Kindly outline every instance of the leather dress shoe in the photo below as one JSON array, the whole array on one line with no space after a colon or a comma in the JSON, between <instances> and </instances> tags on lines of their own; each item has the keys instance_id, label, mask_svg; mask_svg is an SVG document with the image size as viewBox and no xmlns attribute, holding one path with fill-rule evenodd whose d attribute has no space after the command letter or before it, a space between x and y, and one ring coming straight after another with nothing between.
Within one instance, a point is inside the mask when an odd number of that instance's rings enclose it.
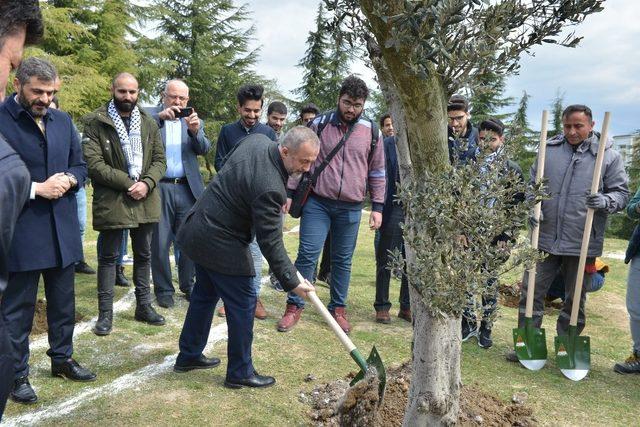
<instances>
[{"instance_id":1,"label":"leather dress shoe","mask_svg":"<svg viewBox=\"0 0 640 427\"><path fill-rule=\"evenodd\" d=\"M184 297L186 300L190 302L192 290L185 290L187 291L183 291Z\"/></svg>"},{"instance_id":2,"label":"leather dress shoe","mask_svg":"<svg viewBox=\"0 0 640 427\"><path fill-rule=\"evenodd\" d=\"M157 313L151 304L145 304L136 306L134 318L138 321L144 322L156 326L161 326L165 324L165 318Z\"/></svg>"},{"instance_id":3,"label":"leather dress shoe","mask_svg":"<svg viewBox=\"0 0 640 427\"><path fill-rule=\"evenodd\" d=\"M205 357L204 355L200 355L200 357L196 359L183 363L179 364L177 359L173 369L176 372L187 372L196 369L208 369L216 367L220 364L220 359L215 357L209 358Z\"/></svg>"},{"instance_id":4,"label":"leather dress shoe","mask_svg":"<svg viewBox=\"0 0 640 427\"><path fill-rule=\"evenodd\" d=\"M276 381L274 377L259 375L255 370L253 375L247 378L243 379L225 379L224 384L225 387L234 389L238 389L243 387L262 388L268 387L274 385Z\"/></svg>"},{"instance_id":5,"label":"leather dress shoe","mask_svg":"<svg viewBox=\"0 0 640 427\"><path fill-rule=\"evenodd\" d=\"M375 319L377 323L387 324L391 323L390 315L389 314L389 310L377 310Z\"/></svg>"},{"instance_id":6,"label":"leather dress shoe","mask_svg":"<svg viewBox=\"0 0 640 427\"><path fill-rule=\"evenodd\" d=\"M174 300L172 295L157 295L156 298L157 302L160 307L167 308L171 308L175 306Z\"/></svg>"},{"instance_id":7,"label":"leather dress shoe","mask_svg":"<svg viewBox=\"0 0 640 427\"><path fill-rule=\"evenodd\" d=\"M52 359L51 370L52 376L57 376L69 379L75 381L84 382L93 381L96 379L96 375L87 369L79 365L72 357L62 362L54 362Z\"/></svg>"},{"instance_id":8,"label":"leather dress shoe","mask_svg":"<svg viewBox=\"0 0 640 427\"><path fill-rule=\"evenodd\" d=\"M38 399L36 394L34 390L30 384L27 375L20 377L14 381L14 387L11 392L10 396L12 400L18 403L27 404L32 404L36 403Z\"/></svg>"},{"instance_id":9,"label":"leather dress shoe","mask_svg":"<svg viewBox=\"0 0 640 427\"><path fill-rule=\"evenodd\" d=\"M96 274L96 270L91 267L83 260L76 263L74 268L75 272L76 273L87 274L91 275Z\"/></svg>"}]
</instances>

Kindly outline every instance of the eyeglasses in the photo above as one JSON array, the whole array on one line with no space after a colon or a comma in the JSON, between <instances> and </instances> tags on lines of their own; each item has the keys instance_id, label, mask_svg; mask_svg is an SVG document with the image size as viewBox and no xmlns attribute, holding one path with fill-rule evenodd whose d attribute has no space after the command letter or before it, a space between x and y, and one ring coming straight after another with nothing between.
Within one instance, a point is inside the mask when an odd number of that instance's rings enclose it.
<instances>
[{"instance_id":1,"label":"eyeglasses","mask_svg":"<svg viewBox=\"0 0 640 427\"><path fill-rule=\"evenodd\" d=\"M352 102L345 99L341 99L340 102L346 110L352 109L352 107L354 111L358 111L363 109L364 105L365 104L359 103L352 103Z\"/></svg>"},{"instance_id":2,"label":"eyeglasses","mask_svg":"<svg viewBox=\"0 0 640 427\"><path fill-rule=\"evenodd\" d=\"M165 97L172 101L177 99L178 100L184 102L184 101L188 101L189 97L188 96L184 96L174 95L165 94Z\"/></svg>"},{"instance_id":3,"label":"eyeglasses","mask_svg":"<svg viewBox=\"0 0 640 427\"><path fill-rule=\"evenodd\" d=\"M459 122L463 121L466 116L467 115L460 115L458 116L448 116L448 122L451 123L455 122Z\"/></svg>"},{"instance_id":4,"label":"eyeglasses","mask_svg":"<svg viewBox=\"0 0 640 427\"><path fill-rule=\"evenodd\" d=\"M482 142L487 143L494 142L498 140L498 137L492 136L490 137L486 136L488 137L484 137L480 138Z\"/></svg>"}]
</instances>

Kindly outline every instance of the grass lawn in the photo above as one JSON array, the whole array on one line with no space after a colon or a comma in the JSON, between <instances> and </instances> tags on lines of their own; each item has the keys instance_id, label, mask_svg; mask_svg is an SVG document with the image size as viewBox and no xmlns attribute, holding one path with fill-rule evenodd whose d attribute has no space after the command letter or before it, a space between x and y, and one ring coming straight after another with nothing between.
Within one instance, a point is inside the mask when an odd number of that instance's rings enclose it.
<instances>
[{"instance_id":1,"label":"grass lawn","mask_svg":"<svg viewBox=\"0 0 640 427\"><path fill-rule=\"evenodd\" d=\"M260 373L275 375L277 386L263 390L229 390L223 387L226 362L225 321L217 316L214 320L215 339L208 354L222 357L222 366L212 370L176 374L171 371L172 358L178 351L177 342L188 303L179 297L175 309L158 309L168 319L165 327L147 326L133 320L134 303L116 314L112 335L99 338L86 330L75 338L75 358L98 374L96 383L83 384L50 377L46 345L35 346L31 355L31 379L40 399L38 404L28 407L9 402L5 415L7 424L78 425L309 425L306 413L310 407L299 401L300 392L307 392L319 383L331 382L356 369L355 365L312 307L308 306L298 327L288 333L278 333L274 326L284 310L285 295L265 286L261 296L270 315L266 321L256 321L253 346L254 364ZM546 316L544 324L550 356L547 366L539 372L531 372L505 360L503 354L512 346L511 331L516 324L516 309L502 308L495 328L494 347L488 350L480 349L474 340L463 344L462 375L464 384L472 383L507 400L516 392L525 391L537 419L544 425L636 425L640 403L640 376L621 376L612 371L613 363L627 357L630 347L628 320L624 303L627 268L622 261L607 257L611 270L603 290L589 295L587 306L587 326L583 335L591 336L592 366L589 376L577 384L563 377L553 361L553 338L555 334L555 315ZM364 354L375 344L388 367L410 359L412 326L394 316L389 326L374 323L373 299L375 295L373 237L367 226L368 216L363 216L353 270L349 301L349 315L354 327L351 337ZM97 315L95 276L76 275L76 310L88 320ZM85 246L87 262L96 267L95 242L97 235L90 227L90 217ZM620 240L607 240L605 253L623 252L627 242ZM298 235L294 232L285 236L288 252L295 258ZM399 282L393 281L392 288L393 315L397 314ZM127 289L116 288L116 299L129 298ZM323 301L328 301L328 289L319 285L318 292ZM290 229L298 223L289 217L286 225ZM316 377L316 381L304 382L308 373ZM518 273L502 280L516 281ZM126 268L127 277L131 277L131 267Z\"/></svg>"}]
</instances>

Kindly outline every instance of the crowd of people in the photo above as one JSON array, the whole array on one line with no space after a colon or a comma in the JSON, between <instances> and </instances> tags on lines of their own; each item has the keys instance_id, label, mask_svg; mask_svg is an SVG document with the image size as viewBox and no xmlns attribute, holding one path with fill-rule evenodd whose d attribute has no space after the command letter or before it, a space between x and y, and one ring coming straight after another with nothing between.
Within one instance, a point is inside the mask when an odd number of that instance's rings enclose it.
<instances>
[{"instance_id":1,"label":"crowd of people","mask_svg":"<svg viewBox=\"0 0 640 427\"><path fill-rule=\"evenodd\" d=\"M4 94L10 69L15 68L14 92L0 106L0 210L2 229L0 248L0 416L8 394L17 403L35 403L38 397L29 381L29 341L40 278L45 284L51 374L77 381L94 381L97 375L73 359L73 334L75 318L74 273L96 274L84 259L82 237L86 221L86 183L92 182L92 225L99 233L97 247L97 290L98 318L92 330L98 337L112 334L114 285L129 285L121 265L129 237L131 241L137 321L159 326L166 324L153 303L170 310L176 302L169 254L172 246L177 268L179 289L190 303L179 340L180 350L173 369L177 372L216 367L221 359L203 355L216 305L224 301L217 314L226 317L229 333L226 387L269 387L276 379L256 373L251 354L254 319L268 317L260 298L263 256L269 264L272 287L288 292L284 313L276 325L279 332L291 331L300 322L307 295L316 280L327 281L330 291L329 311L346 334L352 330L347 311L353 257L365 201L370 200L369 228L375 231L376 283L375 322L391 323L389 289L393 273L388 267L393 250L404 252L402 229L404 209L396 197L401 178L392 115L386 114L374 121L364 114L369 91L363 79L349 75L340 86L335 110L322 113L311 103L301 109L296 125L284 133L288 112L285 104L276 100L266 107L267 124L259 122L263 112L263 88L257 84L246 84L237 90L238 121L224 125L218 135L214 164L217 174L205 189L198 160L213 148L202 121L189 105L189 86L180 78L167 81L158 106L146 109L138 105L138 80L126 71L113 77L110 100L81 120L81 134L55 97L62 84L54 65L42 58L21 59L24 45L36 43L44 30L37 2L8 1L0 5L0 97ZM559 335L567 329L587 208L595 210L585 284L597 273L595 258L602 254L606 216L626 208L630 218L640 218L640 190L628 205L628 180L621 157L595 130L591 110L583 105L570 105L562 114L564 133L548 139L545 177L550 197L542 202L540 226L539 249L548 255L537 266L533 320L536 327L541 326L545 298L558 275L564 281L563 306L556 324ZM480 161L488 164L505 155L505 124L493 117L473 126L467 98L453 94L447 105L449 158L453 168ZM634 348L630 358L614 367L618 373L640 373L640 230L636 229L630 243L626 262L631 261L627 298ZM476 337L481 348L490 348L493 313L497 306L495 278L490 279L478 315L471 300L460 325L462 341ZM298 253L292 263L283 244L284 219L293 204L301 204ZM596 194L588 194L599 143L607 143L600 188ZM412 322L408 277L401 273L398 318ZM524 180L519 164L506 158L505 168ZM585 326L585 292L580 299L579 331ZM312 181L311 191L301 199L303 176ZM514 236L495 237L495 245L503 245ZM519 323L522 327L525 297L520 300ZM514 194L514 204L524 199L524 193ZM322 253L324 267L316 271Z\"/></svg>"}]
</instances>

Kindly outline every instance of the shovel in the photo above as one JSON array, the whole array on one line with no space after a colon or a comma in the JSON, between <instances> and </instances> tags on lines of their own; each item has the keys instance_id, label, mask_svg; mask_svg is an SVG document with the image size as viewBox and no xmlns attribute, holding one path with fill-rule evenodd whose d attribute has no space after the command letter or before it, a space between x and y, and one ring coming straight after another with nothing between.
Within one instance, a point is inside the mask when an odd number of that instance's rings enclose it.
<instances>
[{"instance_id":1,"label":"shovel","mask_svg":"<svg viewBox=\"0 0 640 427\"><path fill-rule=\"evenodd\" d=\"M519 361L526 368L533 371L537 371L545 365L547 358L546 336L544 329L534 327L532 318L535 287L536 265L534 264L528 271L527 294L524 324L524 328L517 328L513 329L514 348ZM536 182L540 183L544 176L548 115L548 110L543 110L536 176ZM539 230L539 224L531 230L531 246L536 250L538 246ZM541 210L541 201L535 205L533 216L539 222Z\"/></svg>"},{"instance_id":2,"label":"shovel","mask_svg":"<svg viewBox=\"0 0 640 427\"><path fill-rule=\"evenodd\" d=\"M338 338L343 346L361 369L353 379L349 385L352 386L365 378L370 371L372 375L377 376L379 382L378 393L381 402L383 398L386 384L386 370L379 354L375 346L372 349L369 356L366 360L329 312L317 295L314 291L307 292L308 299L324 319ZM298 278L302 283L304 280L303 276L298 272Z\"/></svg>"},{"instance_id":3,"label":"shovel","mask_svg":"<svg viewBox=\"0 0 640 427\"><path fill-rule=\"evenodd\" d=\"M583 283L586 260L594 214L594 210L588 208L585 223L577 274L568 333L564 335L556 336L554 340L557 364L564 376L574 381L579 381L586 376L590 368L590 338L586 336L580 336L577 331L577 322ZM604 118L602 132L599 143L591 189L591 194L595 194L598 190L608 133L610 117L610 112L606 112Z\"/></svg>"}]
</instances>

